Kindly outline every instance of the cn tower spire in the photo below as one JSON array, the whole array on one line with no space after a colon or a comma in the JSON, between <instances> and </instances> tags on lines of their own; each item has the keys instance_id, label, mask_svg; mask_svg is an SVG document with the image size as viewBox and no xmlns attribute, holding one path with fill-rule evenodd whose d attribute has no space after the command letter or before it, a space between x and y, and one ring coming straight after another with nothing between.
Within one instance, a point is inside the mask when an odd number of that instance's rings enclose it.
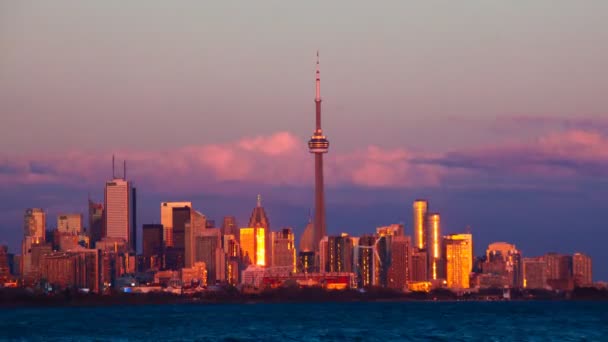
<instances>
[{"instance_id":1,"label":"cn tower spire","mask_svg":"<svg viewBox=\"0 0 608 342\"><path fill-rule=\"evenodd\" d=\"M320 83L320 66L319 51L317 50L316 73L316 90L315 94L316 112L316 131L322 132L321 123L321 106Z\"/></svg>"},{"instance_id":2,"label":"cn tower spire","mask_svg":"<svg viewBox=\"0 0 608 342\"><path fill-rule=\"evenodd\" d=\"M324 189L323 154L328 153L329 142L323 134L321 123L321 105L320 82L320 71L319 52L317 51L316 71L315 94L316 126L312 136L308 143L309 150L315 157L315 196L314 229L314 237L313 239L314 249L317 254L317 267L318 261L319 243L326 234L326 223L325 212Z\"/></svg>"}]
</instances>

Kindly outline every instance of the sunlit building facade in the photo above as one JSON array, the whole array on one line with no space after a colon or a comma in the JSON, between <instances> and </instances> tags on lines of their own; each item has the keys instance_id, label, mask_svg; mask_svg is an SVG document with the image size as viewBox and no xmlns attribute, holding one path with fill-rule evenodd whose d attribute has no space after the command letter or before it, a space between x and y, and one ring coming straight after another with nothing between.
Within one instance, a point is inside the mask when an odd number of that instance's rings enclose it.
<instances>
[{"instance_id":1,"label":"sunlit building facade","mask_svg":"<svg viewBox=\"0 0 608 342\"><path fill-rule=\"evenodd\" d=\"M471 234L453 234L444 237L446 264L446 275L447 287L453 289L466 289L470 288L470 276L473 265L473 243Z\"/></svg>"},{"instance_id":2,"label":"sunlit building facade","mask_svg":"<svg viewBox=\"0 0 608 342\"><path fill-rule=\"evenodd\" d=\"M136 251L136 192L130 181L123 179L116 178L105 183L105 221L105 237L124 239L131 250Z\"/></svg>"},{"instance_id":3,"label":"sunlit building facade","mask_svg":"<svg viewBox=\"0 0 608 342\"><path fill-rule=\"evenodd\" d=\"M428 206L428 202L425 200L416 200L413 204L413 214L414 242L414 246L420 250L426 249L427 239L427 231L426 227Z\"/></svg>"},{"instance_id":4,"label":"sunlit building facade","mask_svg":"<svg viewBox=\"0 0 608 342\"><path fill-rule=\"evenodd\" d=\"M593 284L592 270L592 262L591 257L581 253L575 253L572 257L572 264L573 276L575 284L582 287L589 286Z\"/></svg>"},{"instance_id":5,"label":"sunlit building facade","mask_svg":"<svg viewBox=\"0 0 608 342\"><path fill-rule=\"evenodd\" d=\"M40 243L45 242L46 220L46 214L43 209L39 208L30 208L25 211L24 220L24 236L31 237L34 243Z\"/></svg>"},{"instance_id":6,"label":"sunlit building facade","mask_svg":"<svg viewBox=\"0 0 608 342\"><path fill-rule=\"evenodd\" d=\"M164 227L163 238L164 243L166 247L174 247L173 228L173 208L192 208L192 202L161 202L160 207L161 223Z\"/></svg>"},{"instance_id":7,"label":"sunlit building facade","mask_svg":"<svg viewBox=\"0 0 608 342\"><path fill-rule=\"evenodd\" d=\"M526 289L547 289L547 264L543 257L534 257L532 258L523 258L523 267L524 279L523 284Z\"/></svg>"},{"instance_id":8,"label":"sunlit building facade","mask_svg":"<svg viewBox=\"0 0 608 342\"><path fill-rule=\"evenodd\" d=\"M248 259L252 265L261 266L266 266L266 249L265 244L266 238L265 229L260 227L258 228L248 227L240 229L240 243L244 259Z\"/></svg>"},{"instance_id":9,"label":"sunlit building facade","mask_svg":"<svg viewBox=\"0 0 608 342\"><path fill-rule=\"evenodd\" d=\"M427 273L430 280L435 281L441 278L444 278L444 264L442 258L442 250L441 219L440 214L436 213L429 213L427 216L427 224L428 232L427 239L428 269Z\"/></svg>"},{"instance_id":10,"label":"sunlit building facade","mask_svg":"<svg viewBox=\"0 0 608 342\"><path fill-rule=\"evenodd\" d=\"M258 253L262 251L264 252L264 257L256 256L256 265L263 266L270 266L271 262L272 254L271 241L270 224L264 208L262 205L262 200L261 195L257 195L257 202L251 214L248 227L255 228L256 240L259 238L257 234L264 234L264 241L260 245L258 242L256 252Z\"/></svg>"},{"instance_id":11,"label":"sunlit building facade","mask_svg":"<svg viewBox=\"0 0 608 342\"><path fill-rule=\"evenodd\" d=\"M489 245L486 251L486 260L481 264L482 272L480 280L480 286L484 288L508 287L515 288L519 288L523 287L523 270L522 257L520 252L515 245L504 242L496 242Z\"/></svg>"}]
</instances>

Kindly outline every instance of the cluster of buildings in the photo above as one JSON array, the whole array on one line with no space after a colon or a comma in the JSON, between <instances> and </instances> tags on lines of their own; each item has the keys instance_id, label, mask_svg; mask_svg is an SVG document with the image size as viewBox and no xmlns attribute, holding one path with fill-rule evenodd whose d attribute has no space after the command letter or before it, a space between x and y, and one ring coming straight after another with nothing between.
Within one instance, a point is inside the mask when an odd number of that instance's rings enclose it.
<instances>
[{"instance_id":1,"label":"cluster of buildings","mask_svg":"<svg viewBox=\"0 0 608 342\"><path fill-rule=\"evenodd\" d=\"M394 224L377 228L374 233L355 237L348 234L328 235L326 227L323 157L329 151L329 141L322 131L319 62L317 58L315 102L316 126L307 147L314 156L315 173L314 214L301 236L297 248L294 230L288 227L272 230L260 196L246 225L239 227L234 216L227 216L218 224L193 207L191 202L164 202L160 204L160 223L142 224L142 252L137 254L137 190L126 176L126 162L121 178L114 175L105 183L103 203L97 203L89 199L88 225L85 230L82 213L58 215L56 227L48 231L45 210L37 208L27 209L24 215L24 233L20 255L10 255L6 247L0 247L0 281L6 286L42 286L47 289L73 287L99 293L115 288L144 291L154 288L189 289L206 289L222 285L240 286L244 291L288 285L297 286L319 286L330 289L383 287L406 291L427 291L438 288L466 291L473 288L571 289L575 286L589 286L592 282L591 258L582 254L566 255L550 253L540 257L524 258L514 245L501 242L490 244L484 257L474 258L472 233L443 235L440 214L429 210L429 202L417 199L413 204L412 235L407 235L403 224Z\"/></svg>"}]
</instances>

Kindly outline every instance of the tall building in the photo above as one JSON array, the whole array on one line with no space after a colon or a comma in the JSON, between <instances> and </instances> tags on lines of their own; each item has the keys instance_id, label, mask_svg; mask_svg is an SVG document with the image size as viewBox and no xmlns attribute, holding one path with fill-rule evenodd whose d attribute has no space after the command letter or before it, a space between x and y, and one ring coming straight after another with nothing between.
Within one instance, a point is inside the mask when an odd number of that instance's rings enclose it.
<instances>
[{"instance_id":1,"label":"tall building","mask_svg":"<svg viewBox=\"0 0 608 342\"><path fill-rule=\"evenodd\" d=\"M442 239L441 230L441 221L440 214L436 213L429 213L427 216L428 237L427 238L428 268L428 272L429 280L437 280L444 277L444 270L441 252L442 248L441 243Z\"/></svg>"},{"instance_id":2,"label":"tall building","mask_svg":"<svg viewBox=\"0 0 608 342\"><path fill-rule=\"evenodd\" d=\"M572 267L573 259L571 255L566 255L555 253L546 253L543 257L546 263L546 274L547 285L554 290L572 290L574 287L573 271Z\"/></svg>"},{"instance_id":3,"label":"tall building","mask_svg":"<svg viewBox=\"0 0 608 342\"><path fill-rule=\"evenodd\" d=\"M420 250L426 249L427 240L426 217L427 217L428 203L426 200L416 200L413 204L413 216L414 238L414 246Z\"/></svg>"},{"instance_id":4,"label":"tall building","mask_svg":"<svg viewBox=\"0 0 608 342\"><path fill-rule=\"evenodd\" d=\"M447 277L447 287L454 289L466 289L470 287L470 275L473 265L473 249L472 234L453 234L444 237Z\"/></svg>"},{"instance_id":5,"label":"tall building","mask_svg":"<svg viewBox=\"0 0 608 342\"><path fill-rule=\"evenodd\" d=\"M173 230L173 208L192 208L192 202L162 202L160 205L161 223L164 227L163 240L166 247L174 247Z\"/></svg>"},{"instance_id":6,"label":"tall building","mask_svg":"<svg viewBox=\"0 0 608 342\"><path fill-rule=\"evenodd\" d=\"M243 253L243 258L249 261L252 265L261 266L266 266L266 250L265 243L266 239L265 228L260 228L248 227L240 229L240 243Z\"/></svg>"},{"instance_id":7,"label":"tall building","mask_svg":"<svg viewBox=\"0 0 608 342\"><path fill-rule=\"evenodd\" d=\"M412 249L410 269L410 280L413 282L424 282L428 280L428 271L427 254L425 250L421 250L415 247Z\"/></svg>"},{"instance_id":8,"label":"tall building","mask_svg":"<svg viewBox=\"0 0 608 342\"><path fill-rule=\"evenodd\" d=\"M496 242L489 245L487 249L485 262L482 263L482 275L480 279L480 287L506 287L519 288L523 287L523 267L521 254L515 245L504 242Z\"/></svg>"},{"instance_id":9,"label":"tall building","mask_svg":"<svg viewBox=\"0 0 608 342\"><path fill-rule=\"evenodd\" d=\"M222 235L233 235L238 237L239 233L238 224L237 226L236 218L233 216L226 216L223 218L222 231Z\"/></svg>"},{"instance_id":10,"label":"tall building","mask_svg":"<svg viewBox=\"0 0 608 342\"><path fill-rule=\"evenodd\" d=\"M411 236L397 236L393 236L392 240L391 249L392 261L388 273L388 287L399 290L404 290L410 280L411 250Z\"/></svg>"},{"instance_id":11,"label":"tall building","mask_svg":"<svg viewBox=\"0 0 608 342\"><path fill-rule=\"evenodd\" d=\"M144 224L142 228L143 241L142 245L144 261L144 266L146 269L155 268L161 268L161 259L163 252L163 232L164 230L162 224Z\"/></svg>"},{"instance_id":12,"label":"tall building","mask_svg":"<svg viewBox=\"0 0 608 342\"><path fill-rule=\"evenodd\" d=\"M105 211L105 237L114 238L120 238L125 240L128 246L132 251L136 251L136 191L131 182L126 180L123 176L123 178L115 178L111 181L107 181L105 185L105 199L104 203Z\"/></svg>"},{"instance_id":13,"label":"tall building","mask_svg":"<svg viewBox=\"0 0 608 342\"><path fill-rule=\"evenodd\" d=\"M57 218L57 230L61 233L65 233L75 235L81 234L83 230L83 218L82 214L60 214Z\"/></svg>"},{"instance_id":14,"label":"tall building","mask_svg":"<svg viewBox=\"0 0 608 342\"><path fill-rule=\"evenodd\" d=\"M96 242L100 241L105 235L106 235L104 231L105 227L104 220L104 208L103 203L96 203L90 199L88 200L89 216L89 224L88 231L90 243L91 246L95 246Z\"/></svg>"},{"instance_id":15,"label":"tall building","mask_svg":"<svg viewBox=\"0 0 608 342\"><path fill-rule=\"evenodd\" d=\"M572 268L574 280L575 284L580 287L589 286L593 284L592 271L592 261L590 257L584 254L580 253L575 253L572 257Z\"/></svg>"},{"instance_id":16,"label":"tall building","mask_svg":"<svg viewBox=\"0 0 608 342\"><path fill-rule=\"evenodd\" d=\"M323 154L328 153L329 142L323 133L321 125L321 105L320 82L319 55L317 51L316 76L316 91L315 95L316 113L316 128L311 138L308 143L309 150L315 157L315 204L314 231L313 246L318 254L319 244L322 238L327 235L326 230L325 204L324 189Z\"/></svg>"},{"instance_id":17,"label":"tall building","mask_svg":"<svg viewBox=\"0 0 608 342\"><path fill-rule=\"evenodd\" d=\"M529 289L547 289L547 265L545 260L541 257L535 257L533 258L523 258L523 269L524 279L523 284L524 288Z\"/></svg>"},{"instance_id":18,"label":"tall building","mask_svg":"<svg viewBox=\"0 0 608 342\"><path fill-rule=\"evenodd\" d=\"M3 282L9 279L11 274L10 269L9 257L8 248L6 245L0 245L0 282Z\"/></svg>"},{"instance_id":19,"label":"tall building","mask_svg":"<svg viewBox=\"0 0 608 342\"><path fill-rule=\"evenodd\" d=\"M33 256L33 248L44 244L46 240L46 214L43 209L37 208L30 208L25 210L24 219L24 237L22 243L22 254L20 268L20 273L24 278L25 276L31 280L37 277L38 264L35 256Z\"/></svg>"},{"instance_id":20,"label":"tall building","mask_svg":"<svg viewBox=\"0 0 608 342\"><path fill-rule=\"evenodd\" d=\"M357 277L357 283L360 288L373 286L375 285L377 268L377 259L374 252L376 241L376 237L371 235L364 235L359 238L358 244L354 249L354 259L355 273Z\"/></svg>"},{"instance_id":21,"label":"tall building","mask_svg":"<svg viewBox=\"0 0 608 342\"><path fill-rule=\"evenodd\" d=\"M195 210L191 210L190 213L191 214L190 219L185 225L184 255L185 259L185 267L188 268L192 267L196 261L195 259L196 251L196 238L203 235L203 233L206 229L207 219L205 215Z\"/></svg>"},{"instance_id":22,"label":"tall building","mask_svg":"<svg viewBox=\"0 0 608 342\"><path fill-rule=\"evenodd\" d=\"M225 255L223 250L221 247L221 230L218 228L209 228L202 231L201 235L196 237L196 253L195 262L203 262L206 264L208 283L212 285L219 281L225 280Z\"/></svg>"},{"instance_id":23,"label":"tall building","mask_svg":"<svg viewBox=\"0 0 608 342\"><path fill-rule=\"evenodd\" d=\"M274 267L289 267L292 272L296 273L296 258L295 237L291 228L284 228L276 232L272 232L272 245L271 243L272 252L271 265Z\"/></svg>"},{"instance_id":24,"label":"tall building","mask_svg":"<svg viewBox=\"0 0 608 342\"><path fill-rule=\"evenodd\" d=\"M262 205L262 200L261 195L257 195L257 203L252 212L250 218L248 227L257 229L256 234L260 232L260 229L264 232L264 252L265 254L263 259L265 263L261 266L271 266L271 260L272 256L271 239L270 226L269 221L263 206ZM255 260L260 260L257 256ZM258 262L257 265L261 265Z\"/></svg>"},{"instance_id":25,"label":"tall building","mask_svg":"<svg viewBox=\"0 0 608 342\"><path fill-rule=\"evenodd\" d=\"M320 261L322 259L321 268L322 266L321 272L328 272L332 273L341 272L353 272L353 264L354 242L352 238L347 234L344 233L339 236L331 236L327 237L327 242L325 250L321 255Z\"/></svg>"},{"instance_id":26,"label":"tall building","mask_svg":"<svg viewBox=\"0 0 608 342\"><path fill-rule=\"evenodd\" d=\"M36 243L41 243L45 242L46 220L46 214L43 209L37 208L30 208L26 210L24 217L24 236L29 237Z\"/></svg>"}]
</instances>

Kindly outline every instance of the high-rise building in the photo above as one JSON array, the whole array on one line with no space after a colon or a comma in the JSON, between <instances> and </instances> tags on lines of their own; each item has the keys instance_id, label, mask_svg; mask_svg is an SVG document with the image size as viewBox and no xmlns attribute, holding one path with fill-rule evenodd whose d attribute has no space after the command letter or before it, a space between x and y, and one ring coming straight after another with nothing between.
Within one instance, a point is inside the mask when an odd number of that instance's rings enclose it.
<instances>
[{"instance_id":1,"label":"high-rise building","mask_svg":"<svg viewBox=\"0 0 608 342\"><path fill-rule=\"evenodd\" d=\"M428 270L427 255L426 250L420 250L415 247L412 250L410 272L410 280L413 282L426 282L428 279Z\"/></svg>"},{"instance_id":2,"label":"high-rise building","mask_svg":"<svg viewBox=\"0 0 608 342\"><path fill-rule=\"evenodd\" d=\"M8 247L4 245L0 245L0 282L3 282L9 279L11 274L10 270L9 259Z\"/></svg>"},{"instance_id":3,"label":"high-rise building","mask_svg":"<svg viewBox=\"0 0 608 342\"><path fill-rule=\"evenodd\" d=\"M123 178L115 178L105 183L105 199L104 203L105 211L105 237L114 238L120 238L125 240L128 246L132 251L136 251L136 191L131 182Z\"/></svg>"},{"instance_id":4,"label":"high-rise building","mask_svg":"<svg viewBox=\"0 0 608 342\"><path fill-rule=\"evenodd\" d=\"M352 238L347 234L344 233L339 236L328 236L325 250L320 249L321 259L321 272L328 272L332 273L341 272L353 272L353 264L354 242ZM321 241L322 245L324 240Z\"/></svg>"},{"instance_id":5,"label":"high-rise building","mask_svg":"<svg viewBox=\"0 0 608 342\"><path fill-rule=\"evenodd\" d=\"M143 224L142 230L143 240L142 245L144 261L144 266L146 269L155 268L161 268L161 258L163 254L163 235L164 229L162 224Z\"/></svg>"},{"instance_id":6,"label":"high-rise building","mask_svg":"<svg viewBox=\"0 0 608 342\"><path fill-rule=\"evenodd\" d=\"M547 264L543 257L535 257L533 258L523 258L523 269L524 279L523 284L524 288L529 289L543 289L547 288Z\"/></svg>"},{"instance_id":7,"label":"high-rise building","mask_svg":"<svg viewBox=\"0 0 608 342\"><path fill-rule=\"evenodd\" d=\"M41 243L45 242L46 220L46 214L43 209L37 208L30 208L26 210L24 217L24 236L31 237L34 243Z\"/></svg>"},{"instance_id":8,"label":"high-rise building","mask_svg":"<svg viewBox=\"0 0 608 342\"><path fill-rule=\"evenodd\" d=\"M473 265L473 243L471 234L453 234L444 237L447 277L447 287L454 289L466 289L470 287L470 275Z\"/></svg>"},{"instance_id":9,"label":"high-rise building","mask_svg":"<svg viewBox=\"0 0 608 342\"><path fill-rule=\"evenodd\" d=\"M354 249L354 259L355 273L357 277L357 281L358 287L362 288L377 285L375 282L376 281L377 263L377 259L374 252L376 241L376 237L371 235L364 235L359 238L358 244Z\"/></svg>"},{"instance_id":10,"label":"high-rise building","mask_svg":"<svg viewBox=\"0 0 608 342\"><path fill-rule=\"evenodd\" d=\"M91 246L95 246L96 242L100 241L105 235L104 212L104 208L103 203L96 203L90 199L88 200L89 216L89 224L88 231L90 243Z\"/></svg>"},{"instance_id":11,"label":"high-rise building","mask_svg":"<svg viewBox=\"0 0 608 342\"><path fill-rule=\"evenodd\" d=\"M320 79L319 56L317 51L316 76L316 91L315 95L316 115L316 125L314 133L308 143L309 150L315 157L315 201L314 232L313 245L318 255L319 243L323 237L327 235L326 230L325 204L324 189L323 154L328 153L329 142L323 132L321 122L321 106Z\"/></svg>"},{"instance_id":12,"label":"high-rise building","mask_svg":"<svg viewBox=\"0 0 608 342\"><path fill-rule=\"evenodd\" d=\"M272 252L271 265L274 267L290 267L291 272L296 272L296 260L295 237L291 228L283 228L277 232L272 232Z\"/></svg>"},{"instance_id":13,"label":"high-rise building","mask_svg":"<svg viewBox=\"0 0 608 342\"><path fill-rule=\"evenodd\" d=\"M504 242L496 242L489 245L487 249L485 261L481 264L482 270L482 274L480 277L480 287L497 287L501 288L508 287L519 288L523 287L523 267L521 254L517 249L515 245Z\"/></svg>"},{"instance_id":14,"label":"high-rise building","mask_svg":"<svg viewBox=\"0 0 608 342\"><path fill-rule=\"evenodd\" d=\"M574 280L575 284L580 287L589 286L593 284L592 271L592 261L590 257L584 254L580 253L575 253L572 257L572 268Z\"/></svg>"},{"instance_id":15,"label":"high-rise building","mask_svg":"<svg viewBox=\"0 0 608 342\"><path fill-rule=\"evenodd\" d=\"M444 277L444 265L442 257L442 248L441 243L442 239L441 230L441 221L440 214L436 213L429 213L427 216L427 226L428 230L427 235L428 270L429 280L435 281Z\"/></svg>"},{"instance_id":16,"label":"high-rise building","mask_svg":"<svg viewBox=\"0 0 608 342\"><path fill-rule=\"evenodd\" d=\"M203 232L207 229L206 226L207 220L205 215L195 210L190 211L191 216L189 221L185 225L185 236L184 245L185 267L188 268L193 266L195 262L196 248L196 238L203 235Z\"/></svg>"},{"instance_id":17,"label":"high-rise building","mask_svg":"<svg viewBox=\"0 0 608 342\"><path fill-rule=\"evenodd\" d=\"M192 208L192 202L163 202L160 204L161 222L164 228L163 239L166 247L174 247L173 228L173 208Z\"/></svg>"},{"instance_id":18,"label":"high-rise building","mask_svg":"<svg viewBox=\"0 0 608 342\"><path fill-rule=\"evenodd\" d=\"M233 235L238 238L239 233L238 224L237 226L236 218L233 216L226 216L223 218L222 231L222 235Z\"/></svg>"},{"instance_id":19,"label":"high-rise building","mask_svg":"<svg viewBox=\"0 0 608 342\"><path fill-rule=\"evenodd\" d=\"M572 290L574 287L573 271L572 267L573 259L571 255L566 255L555 253L546 253L543 257L546 263L547 277L547 285L554 290Z\"/></svg>"},{"instance_id":20,"label":"high-rise building","mask_svg":"<svg viewBox=\"0 0 608 342\"><path fill-rule=\"evenodd\" d=\"M62 214L58 215L57 220L57 229L60 233L64 233L76 235L81 234L83 229L83 218L82 214L78 214Z\"/></svg>"},{"instance_id":21,"label":"high-rise building","mask_svg":"<svg viewBox=\"0 0 608 342\"><path fill-rule=\"evenodd\" d=\"M410 280L411 249L411 237L409 236L397 235L392 237L391 251L392 261L388 273L388 287L399 290L404 290Z\"/></svg>"},{"instance_id":22,"label":"high-rise building","mask_svg":"<svg viewBox=\"0 0 608 342\"><path fill-rule=\"evenodd\" d=\"M264 253L265 253L263 266L270 266L271 264L272 253L271 240L270 226L269 221L263 206L262 205L262 200L261 195L257 195L257 203L252 212L250 218L248 227L258 229L262 229L265 235L264 240ZM260 260L257 256L256 260ZM260 232L257 230L256 234ZM256 265L260 265L259 263Z\"/></svg>"},{"instance_id":23,"label":"high-rise building","mask_svg":"<svg viewBox=\"0 0 608 342\"><path fill-rule=\"evenodd\" d=\"M426 249L427 241L427 233L426 224L427 218L428 202L425 200L419 200L414 201L413 206L413 216L414 238L414 246L420 250Z\"/></svg>"},{"instance_id":24,"label":"high-rise building","mask_svg":"<svg viewBox=\"0 0 608 342\"><path fill-rule=\"evenodd\" d=\"M249 261L250 264L258 266L266 266L266 249L265 244L266 238L265 229L261 227L258 228L250 227L240 229L240 243L244 259Z\"/></svg>"},{"instance_id":25,"label":"high-rise building","mask_svg":"<svg viewBox=\"0 0 608 342\"><path fill-rule=\"evenodd\" d=\"M102 252L99 250L83 248L77 251L47 253L41 257L41 268L40 266L41 277L45 279L56 288L67 288L71 287L86 288L95 293L99 293L100 287L101 264L100 260Z\"/></svg>"},{"instance_id":26,"label":"high-rise building","mask_svg":"<svg viewBox=\"0 0 608 342\"><path fill-rule=\"evenodd\" d=\"M221 246L221 230L218 228L209 228L202 231L200 236L196 236L196 253L195 262L203 262L206 264L208 283L212 285L219 281L225 280L225 262L226 260L224 252Z\"/></svg>"}]
</instances>

